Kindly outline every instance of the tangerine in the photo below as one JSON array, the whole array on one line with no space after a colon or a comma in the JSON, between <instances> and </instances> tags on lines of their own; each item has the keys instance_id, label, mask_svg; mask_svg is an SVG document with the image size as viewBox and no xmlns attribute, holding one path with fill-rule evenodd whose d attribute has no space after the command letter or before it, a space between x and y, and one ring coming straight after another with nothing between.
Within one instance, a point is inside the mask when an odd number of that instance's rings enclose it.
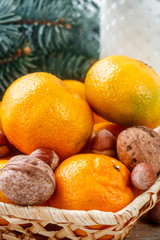
<instances>
[{"instance_id":1,"label":"tangerine","mask_svg":"<svg viewBox=\"0 0 160 240\"><path fill-rule=\"evenodd\" d=\"M29 155L30 153L39 148L50 148L54 150L61 159L63 159L79 152L84 146L91 134L93 126L93 120L92 113L86 101L84 101L72 95L67 89L61 80L51 74L43 72L28 74L18 79L10 85L5 94L2 101L2 124L3 130L10 142L18 149L22 152Z\"/></svg>"},{"instance_id":2,"label":"tangerine","mask_svg":"<svg viewBox=\"0 0 160 240\"><path fill-rule=\"evenodd\" d=\"M120 56L108 56L100 60L93 65L88 72L86 76L85 83L85 88L87 101L96 113L109 121L125 126L142 125L154 128L160 125L160 77L153 69L142 62L125 56Z\"/></svg>"},{"instance_id":3,"label":"tangerine","mask_svg":"<svg viewBox=\"0 0 160 240\"><path fill-rule=\"evenodd\" d=\"M71 92L72 93L74 94L75 93L79 95L82 99L86 101L85 92L84 83L81 82L77 80L63 80L63 83L66 84L66 85Z\"/></svg>"},{"instance_id":4,"label":"tangerine","mask_svg":"<svg viewBox=\"0 0 160 240\"><path fill-rule=\"evenodd\" d=\"M78 94L82 99L86 101L85 90L85 88L84 83L76 80L63 80L63 84L64 83L69 87L68 90L73 94ZM108 120L106 120L95 113L93 112L94 123L108 122L106 121Z\"/></svg>"},{"instance_id":5,"label":"tangerine","mask_svg":"<svg viewBox=\"0 0 160 240\"><path fill-rule=\"evenodd\" d=\"M57 184L55 193L50 199L50 206L62 209L75 210L96 210L116 212L122 209L128 205L134 198L134 192L130 183L130 173L126 166L117 160L113 158L104 155L94 154L79 154L71 157L63 161L58 167L55 172L56 184Z\"/></svg>"},{"instance_id":6,"label":"tangerine","mask_svg":"<svg viewBox=\"0 0 160 240\"><path fill-rule=\"evenodd\" d=\"M134 191L130 183L130 173L128 169L122 163L115 159L104 155L90 154L78 154L80 155L75 155L63 161L58 167L55 172L56 184L56 191L53 196L49 199L50 203L50 206L62 209L77 210L94 210L108 211L115 212L120 210L129 204L135 197ZM85 237L88 234L83 230L79 228L74 231L76 235ZM101 230L107 227L106 225L96 225L94 226L88 226L88 228L96 230ZM106 235L98 239L103 240L111 239L114 236L110 235Z\"/></svg>"}]
</instances>

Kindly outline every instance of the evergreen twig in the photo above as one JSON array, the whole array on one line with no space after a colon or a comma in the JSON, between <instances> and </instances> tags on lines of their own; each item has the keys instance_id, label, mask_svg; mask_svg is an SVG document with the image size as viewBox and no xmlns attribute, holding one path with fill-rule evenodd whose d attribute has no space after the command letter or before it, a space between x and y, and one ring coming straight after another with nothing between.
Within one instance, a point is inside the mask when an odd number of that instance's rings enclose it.
<instances>
[{"instance_id":1,"label":"evergreen twig","mask_svg":"<svg viewBox=\"0 0 160 240\"><path fill-rule=\"evenodd\" d=\"M96 60L97 59L89 59L84 55L78 55L68 52L59 52L55 53L51 53L46 56L43 57L42 60L41 66L43 71L49 72L55 75L61 79L77 79L83 81L84 81L84 78L88 70L91 66Z\"/></svg>"},{"instance_id":2,"label":"evergreen twig","mask_svg":"<svg viewBox=\"0 0 160 240\"><path fill-rule=\"evenodd\" d=\"M18 49L17 50L14 54L5 59L0 61L0 79L2 79L0 82L0 91L4 92L9 85L15 80L21 76L26 74L30 71L36 70L36 66L33 62L33 60L35 60L32 49L24 43L23 42L23 47Z\"/></svg>"},{"instance_id":3,"label":"evergreen twig","mask_svg":"<svg viewBox=\"0 0 160 240\"><path fill-rule=\"evenodd\" d=\"M7 1L5 0L1 0L0 3L0 59L2 59L8 56L8 55L12 54L11 50L14 48L14 44L17 38L21 38L19 37L23 34L20 32L19 25L20 24L14 25L13 26L13 22L17 22L20 20L20 16L16 16L14 13L16 9L16 5L14 4L14 0Z\"/></svg>"},{"instance_id":4,"label":"evergreen twig","mask_svg":"<svg viewBox=\"0 0 160 240\"><path fill-rule=\"evenodd\" d=\"M98 0L1 0L0 3L0 92L5 90L11 82L22 75L35 71L47 71L52 73L63 79L66 78L73 78L83 80L85 75L89 68L98 57L99 51L99 20L98 15L99 13L97 4ZM26 52L26 46L28 46L31 52Z\"/></svg>"}]
</instances>

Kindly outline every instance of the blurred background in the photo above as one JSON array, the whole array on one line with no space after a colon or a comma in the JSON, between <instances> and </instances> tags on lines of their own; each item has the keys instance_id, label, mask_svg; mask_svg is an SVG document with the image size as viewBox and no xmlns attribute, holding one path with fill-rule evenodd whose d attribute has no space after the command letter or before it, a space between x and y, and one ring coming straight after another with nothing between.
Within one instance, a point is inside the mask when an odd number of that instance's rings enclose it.
<instances>
[{"instance_id":1,"label":"blurred background","mask_svg":"<svg viewBox=\"0 0 160 240\"><path fill-rule=\"evenodd\" d=\"M143 62L153 67L156 72L160 74L160 46L159 42L160 34L160 0L117 0L102 0L101 14L100 37L100 58L104 57L107 55L123 55L134 58Z\"/></svg>"}]
</instances>

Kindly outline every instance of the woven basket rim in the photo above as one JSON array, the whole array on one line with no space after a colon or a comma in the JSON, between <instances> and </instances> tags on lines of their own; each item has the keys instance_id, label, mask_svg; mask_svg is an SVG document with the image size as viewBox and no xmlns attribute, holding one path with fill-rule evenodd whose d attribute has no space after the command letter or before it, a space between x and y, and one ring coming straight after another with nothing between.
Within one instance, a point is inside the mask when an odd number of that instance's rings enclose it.
<instances>
[{"instance_id":1,"label":"woven basket rim","mask_svg":"<svg viewBox=\"0 0 160 240\"><path fill-rule=\"evenodd\" d=\"M21 206L10 204L0 202L0 215L3 216L8 216L8 217L25 219L36 220L48 221L52 223L57 222L65 224L72 223L83 225L94 225L98 224L111 225L117 224L121 221L121 217L126 223L130 219L142 215L146 211L155 205L155 204L160 198L160 174L155 183L146 191L134 199L131 203L121 210L115 213L96 210L91 210L87 211L81 210L72 210L60 209L51 207L43 206Z\"/></svg>"}]
</instances>

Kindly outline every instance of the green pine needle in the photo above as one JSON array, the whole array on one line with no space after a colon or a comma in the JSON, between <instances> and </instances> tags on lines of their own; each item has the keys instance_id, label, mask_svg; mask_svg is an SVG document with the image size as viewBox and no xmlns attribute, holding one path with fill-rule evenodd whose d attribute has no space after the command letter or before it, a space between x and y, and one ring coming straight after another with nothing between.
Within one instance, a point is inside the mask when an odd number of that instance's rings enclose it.
<instances>
[{"instance_id":1,"label":"green pine needle","mask_svg":"<svg viewBox=\"0 0 160 240\"><path fill-rule=\"evenodd\" d=\"M5 91L8 86L17 78L25 74L36 71L44 71L52 73L63 79L71 78L72 79L78 79L83 81L86 73L92 64L98 59L99 53L99 13L98 0L16 0L1 0L0 3L0 94ZM23 52L26 44L32 49L31 53L27 54ZM18 54L20 50L24 54Z\"/></svg>"},{"instance_id":2,"label":"green pine needle","mask_svg":"<svg viewBox=\"0 0 160 240\"><path fill-rule=\"evenodd\" d=\"M14 0L7 1L5 0L1 0L0 3L0 59L2 59L7 56L12 54L12 50L14 47L14 46L16 39L20 38L22 34L19 29L20 25L19 24L15 25L14 26L13 22L17 22L22 18L19 16L15 15L16 5L14 4Z\"/></svg>"},{"instance_id":3,"label":"green pine needle","mask_svg":"<svg viewBox=\"0 0 160 240\"><path fill-rule=\"evenodd\" d=\"M23 75L24 75L31 71L35 71L36 69L36 65L32 62L36 59L35 58L32 53L32 51L29 46L31 53L25 53L25 46L26 48L25 44L22 49L18 49L18 51L13 54L13 55L2 61L0 61L0 92L4 93L5 91L12 82Z\"/></svg>"},{"instance_id":4,"label":"green pine needle","mask_svg":"<svg viewBox=\"0 0 160 240\"><path fill-rule=\"evenodd\" d=\"M88 70L96 60L96 59L87 58L86 56L82 55L76 55L72 53L64 52L60 52L62 53L52 53L43 58L42 63L42 70L48 72L49 72L55 75L61 79L75 79L83 81L86 74Z\"/></svg>"}]
</instances>

